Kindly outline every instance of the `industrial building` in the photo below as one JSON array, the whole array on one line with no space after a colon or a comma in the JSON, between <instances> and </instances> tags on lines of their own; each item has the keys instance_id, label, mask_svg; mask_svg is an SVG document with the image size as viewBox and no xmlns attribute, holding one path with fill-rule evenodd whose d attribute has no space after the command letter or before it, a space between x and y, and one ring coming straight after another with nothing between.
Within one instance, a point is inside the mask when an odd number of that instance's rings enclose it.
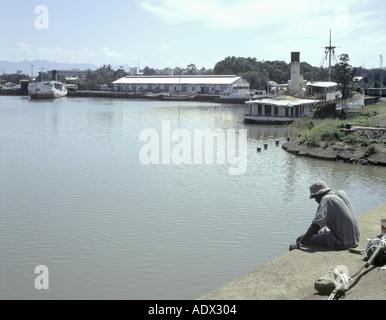
<instances>
[{"instance_id":1,"label":"industrial building","mask_svg":"<svg viewBox=\"0 0 386 320\"><path fill-rule=\"evenodd\" d=\"M246 86L249 90L249 82L240 76L230 75L177 75L164 76L127 76L113 82L113 90L116 92L129 92L136 93L157 92L172 93L191 92L198 91L202 94L207 94L220 95L223 91L230 90L235 87L245 88Z\"/></svg>"},{"instance_id":2,"label":"industrial building","mask_svg":"<svg viewBox=\"0 0 386 320\"><path fill-rule=\"evenodd\" d=\"M89 71L90 70L69 69L71 70L58 70L56 71L58 79L66 81L73 80L79 80L86 79L88 75ZM52 70L47 72L50 78L51 76L52 78L52 72L56 70Z\"/></svg>"}]
</instances>

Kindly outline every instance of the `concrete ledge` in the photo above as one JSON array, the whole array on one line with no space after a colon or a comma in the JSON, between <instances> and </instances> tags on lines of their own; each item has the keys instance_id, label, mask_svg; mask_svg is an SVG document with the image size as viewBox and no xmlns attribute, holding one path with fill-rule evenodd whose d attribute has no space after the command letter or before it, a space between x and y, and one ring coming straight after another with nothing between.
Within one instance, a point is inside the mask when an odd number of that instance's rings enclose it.
<instances>
[{"instance_id":1,"label":"concrete ledge","mask_svg":"<svg viewBox=\"0 0 386 320\"><path fill-rule=\"evenodd\" d=\"M340 265L347 266L349 274L354 274L364 263L364 255L353 254L348 251L317 250L313 248L304 248L300 250L294 250L283 255L261 267L227 284L200 298L202 300L293 300L316 299L327 299L329 296L319 296L314 288L314 282L328 271ZM386 300L386 270L381 270L370 265L368 268L364 268L354 281L350 281L351 286L346 295L345 300ZM361 235L360 243L356 249L365 250L368 240L377 237L381 232L381 219L386 219L386 203L385 203L358 218Z\"/></svg>"}]
</instances>

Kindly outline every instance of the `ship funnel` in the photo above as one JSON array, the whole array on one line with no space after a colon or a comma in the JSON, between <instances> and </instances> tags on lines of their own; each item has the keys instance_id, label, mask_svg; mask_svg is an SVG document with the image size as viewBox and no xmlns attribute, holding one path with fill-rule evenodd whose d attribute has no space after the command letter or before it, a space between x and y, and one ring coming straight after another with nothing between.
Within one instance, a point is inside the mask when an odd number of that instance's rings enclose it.
<instances>
[{"instance_id":1,"label":"ship funnel","mask_svg":"<svg viewBox=\"0 0 386 320\"><path fill-rule=\"evenodd\" d=\"M57 70L52 70L52 80L57 81L58 81L57 72Z\"/></svg>"}]
</instances>

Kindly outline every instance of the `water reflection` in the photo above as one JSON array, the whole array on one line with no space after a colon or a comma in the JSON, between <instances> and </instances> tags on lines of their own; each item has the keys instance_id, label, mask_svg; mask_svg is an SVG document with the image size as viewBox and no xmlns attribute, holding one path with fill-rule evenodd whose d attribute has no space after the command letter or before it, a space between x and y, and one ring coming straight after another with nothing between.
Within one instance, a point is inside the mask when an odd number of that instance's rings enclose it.
<instances>
[{"instance_id":1,"label":"water reflection","mask_svg":"<svg viewBox=\"0 0 386 320\"><path fill-rule=\"evenodd\" d=\"M252 139L273 139L277 140L278 139L282 141L286 141L287 137L291 137L292 133L290 128L286 126L280 127L281 126L261 125L246 125L246 126L248 130L248 137Z\"/></svg>"}]
</instances>

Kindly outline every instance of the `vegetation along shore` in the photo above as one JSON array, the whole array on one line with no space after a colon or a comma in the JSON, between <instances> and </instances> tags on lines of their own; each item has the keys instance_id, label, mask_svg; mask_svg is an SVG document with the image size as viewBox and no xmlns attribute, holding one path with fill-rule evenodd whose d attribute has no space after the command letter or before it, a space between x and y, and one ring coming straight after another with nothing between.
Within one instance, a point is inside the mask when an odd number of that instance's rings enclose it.
<instances>
[{"instance_id":1,"label":"vegetation along shore","mask_svg":"<svg viewBox=\"0 0 386 320\"><path fill-rule=\"evenodd\" d=\"M366 107L366 112L348 112L343 119L336 117L331 117L322 119L302 120L295 121L292 125L296 138L283 144L283 149L291 153L298 155L327 160L339 161L369 165L386 165L386 101L384 100L374 105Z\"/></svg>"}]
</instances>

